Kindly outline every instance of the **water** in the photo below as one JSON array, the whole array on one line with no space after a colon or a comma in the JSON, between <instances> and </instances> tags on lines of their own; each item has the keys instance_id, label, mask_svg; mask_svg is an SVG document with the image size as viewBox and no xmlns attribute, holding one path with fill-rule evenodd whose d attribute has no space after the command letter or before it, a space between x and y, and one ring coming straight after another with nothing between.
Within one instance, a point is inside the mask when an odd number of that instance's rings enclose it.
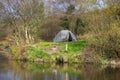
<instances>
[{"instance_id":1,"label":"water","mask_svg":"<svg viewBox=\"0 0 120 80\"><path fill-rule=\"evenodd\" d=\"M97 65L89 64L74 64L70 65L66 64L62 65L64 64L59 65L53 64L43 64L35 63L37 64L31 63L27 63L11 61L4 60L0 60L0 80L120 80L120 68L109 67Z\"/></svg>"}]
</instances>

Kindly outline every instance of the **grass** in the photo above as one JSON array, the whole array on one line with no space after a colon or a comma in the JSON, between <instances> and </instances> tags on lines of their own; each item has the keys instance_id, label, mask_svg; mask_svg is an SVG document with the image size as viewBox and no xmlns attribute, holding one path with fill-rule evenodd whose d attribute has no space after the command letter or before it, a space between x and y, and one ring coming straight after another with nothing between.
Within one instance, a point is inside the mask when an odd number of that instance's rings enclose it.
<instances>
[{"instance_id":1,"label":"grass","mask_svg":"<svg viewBox=\"0 0 120 80\"><path fill-rule=\"evenodd\" d=\"M56 57L60 56L69 58L70 61L74 61L74 57L78 55L81 55L82 52L86 46L87 46L88 42L84 40L80 40L82 41L72 42L62 42L58 43L54 42L41 42L34 44L30 46L29 47L27 51L27 59L31 60L32 61L36 60L37 59L41 59L50 61L49 60L55 61ZM49 54L43 51L46 49L46 48L52 50L53 46L54 48L56 46L60 46L61 47L61 51L60 52L56 52L51 54ZM68 51L66 51L65 47L66 49L66 44L68 44Z\"/></svg>"},{"instance_id":2,"label":"grass","mask_svg":"<svg viewBox=\"0 0 120 80\"><path fill-rule=\"evenodd\" d=\"M79 41L75 42L67 42L69 43L65 42L61 44L62 46L62 48L64 51L66 46L64 45L68 44L68 52L67 50L68 54L70 52L78 53L77 52L81 51L86 47L87 43L87 41Z\"/></svg>"},{"instance_id":3,"label":"grass","mask_svg":"<svg viewBox=\"0 0 120 80\"><path fill-rule=\"evenodd\" d=\"M36 48L32 47L34 48L29 49L28 54L29 52L28 59L35 60L37 58L42 58L46 59L50 58L50 55L43 52L42 49Z\"/></svg>"}]
</instances>

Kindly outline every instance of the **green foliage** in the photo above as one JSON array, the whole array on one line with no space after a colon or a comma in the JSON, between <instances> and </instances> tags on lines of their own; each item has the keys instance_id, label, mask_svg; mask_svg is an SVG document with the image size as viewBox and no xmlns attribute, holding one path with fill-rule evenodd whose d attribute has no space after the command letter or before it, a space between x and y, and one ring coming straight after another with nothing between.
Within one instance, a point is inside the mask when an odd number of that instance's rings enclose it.
<instances>
[{"instance_id":1,"label":"green foliage","mask_svg":"<svg viewBox=\"0 0 120 80\"><path fill-rule=\"evenodd\" d=\"M45 59L50 59L50 55L45 53L40 49L39 48L31 47L28 52L28 59L33 60L38 59L36 58Z\"/></svg>"},{"instance_id":2,"label":"green foliage","mask_svg":"<svg viewBox=\"0 0 120 80\"><path fill-rule=\"evenodd\" d=\"M71 52L75 52L73 53L81 51L87 46L87 41L81 40L82 41L72 42L65 42L61 44L62 46L62 48L64 51L66 46L64 45L68 44L68 53Z\"/></svg>"},{"instance_id":3,"label":"green foliage","mask_svg":"<svg viewBox=\"0 0 120 80\"><path fill-rule=\"evenodd\" d=\"M102 9L102 12L100 13L104 13L107 18L111 18L115 20L118 19L120 19L120 4L116 4L118 5L114 5L107 8Z\"/></svg>"},{"instance_id":4,"label":"green foliage","mask_svg":"<svg viewBox=\"0 0 120 80\"><path fill-rule=\"evenodd\" d=\"M92 55L94 55L93 56L89 58L85 58L90 60L89 61L99 62L104 63L104 60L105 62L107 58L108 60L113 59L120 59L120 28L119 24L120 26L120 21L118 13L119 13L120 6L118 5L114 5L110 7L108 7L100 10L92 11L94 12L89 12L86 14L87 18L85 19L87 19L89 23L88 28L89 26L89 33L92 33L92 39L91 37L90 42L92 42L90 46L89 45L90 49L94 49L94 52L92 52L93 54L90 55ZM88 53L90 53L90 52L91 51L87 52ZM90 54L88 54L89 56Z\"/></svg>"},{"instance_id":5,"label":"green foliage","mask_svg":"<svg viewBox=\"0 0 120 80\"><path fill-rule=\"evenodd\" d=\"M80 34L84 34L86 32L85 29L86 31L87 21L83 20L85 19L77 18L75 25L76 25L75 30L74 29L75 34L80 35Z\"/></svg>"},{"instance_id":6,"label":"green foliage","mask_svg":"<svg viewBox=\"0 0 120 80\"><path fill-rule=\"evenodd\" d=\"M61 26L65 29L71 30L71 31L77 35L83 34L87 31L84 30L86 30L87 22L88 21L86 21L79 16L78 15L74 15L70 16L68 15L61 18Z\"/></svg>"},{"instance_id":7,"label":"green foliage","mask_svg":"<svg viewBox=\"0 0 120 80\"><path fill-rule=\"evenodd\" d=\"M11 7L12 12L9 12L9 8L6 7L6 9L2 8L0 9L4 12L8 13L10 14L3 14L1 11L0 16L1 14L0 23L1 23L0 28L0 40L7 39L3 37L5 37L8 35L10 36L7 38L11 45L18 45L20 46L24 44L29 44L40 41L41 39L47 41L52 41L55 35L62 29L66 29L70 30L77 35L83 35L88 34L88 36L92 35L92 40L91 38L92 43L90 47L94 48L96 54L97 53L101 55L99 56L104 56L108 58L120 58L120 6L119 1L113 1L115 0L109 1L107 0L108 6L104 8L100 9L93 9L89 10L88 7L98 4L96 0L92 0L78 1L80 5L81 4L79 13L76 12L76 5L71 4L71 1L66 9L66 13L61 13L57 12L57 9L55 12L56 15L53 14L49 16L48 15L44 15L46 10L44 6L44 4L39 3L39 0L29 1L20 2L15 5L14 6L13 1L8 0L9 6L10 7ZM57 46L59 44L62 49L62 51L61 52L57 52L51 56L59 56L61 54L66 55L69 57L76 56L76 54L80 54L87 45L89 43L86 41L79 41L77 42L69 42L57 43L43 42L37 43L31 46L29 50L26 50L29 52L24 53L29 59L33 60L37 58L44 59L49 59L52 57L43 51L47 48L52 50L53 46ZM20 54L20 52L19 47L13 47L12 50L13 54L19 56L19 55L24 56ZM68 44L68 51L65 50L66 44ZM0 7L4 7L4 5L0 6ZM52 8L50 12L52 13ZM14 11L16 12L14 14L13 10ZM112 4L113 2L113 5L109 5ZM58 14L56 14L56 13L60 13ZM6 31L5 32L5 33L2 32ZM100 59L102 58L97 58Z\"/></svg>"},{"instance_id":8,"label":"green foliage","mask_svg":"<svg viewBox=\"0 0 120 80\"><path fill-rule=\"evenodd\" d=\"M104 32L103 30L99 32L100 33L96 35L93 42L93 47L95 48L96 52L98 52L100 55L105 56L109 59L110 58L120 58L120 31L119 33L120 28L118 27L114 28L113 28L108 31L106 31Z\"/></svg>"},{"instance_id":9,"label":"green foliage","mask_svg":"<svg viewBox=\"0 0 120 80\"><path fill-rule=\"evenodd\" d=\"M59 43L49 42L43 42L37 43L33 45L29 48L27 52L28 54L28 59L32 60L41 59L46 60L50 60L55 61L55 58L59 56L65 57L71 59L70 61L72 61L73 58L74 60L74 56L75 57L80 54L81 54L81 53L87 45L88 44L87 41L81 40L83 41L71 42L63 42ZM59 46L58 45L61 47L61 51L60 52L56 52L51 54L44 52L45 49L53 50L51 49L55 46ZM65 50L66 46L67 43L68 45L68 51Z\"/></svg>"}]
</instances>

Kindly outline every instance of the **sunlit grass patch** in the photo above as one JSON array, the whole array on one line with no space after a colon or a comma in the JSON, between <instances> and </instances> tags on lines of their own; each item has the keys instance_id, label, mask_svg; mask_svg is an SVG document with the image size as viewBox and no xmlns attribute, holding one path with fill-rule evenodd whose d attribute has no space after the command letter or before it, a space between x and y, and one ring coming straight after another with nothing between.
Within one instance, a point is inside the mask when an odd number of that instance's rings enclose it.
<instances>
[{"instance_id":1,"label":"sunlit grass patch","mask_svg":"<svg viewBox=\"0 0 120 80\"><path fill-rule=\"evenodd\" d=\"M87 46L88 42L84 40L80 40L82 41L72 42L58 42L60 43L54 42L43 42L37 43L29 47L31 48L28 50L28 59L33 60L37 59L37 58L41 59L45 59L46 61L46 59L51 60L49 59L54 60L55 60L56 57L61 56L66 56L68 58L73 58L79 54L81 54L85 47ZM55 46L59 46L61 49L61 51L60 52L56 52L51 54L44 52L44 49L48 49L52 50ZM66 43L68 45L68 49L66 52Z\"/></svg>"}]
</instances>

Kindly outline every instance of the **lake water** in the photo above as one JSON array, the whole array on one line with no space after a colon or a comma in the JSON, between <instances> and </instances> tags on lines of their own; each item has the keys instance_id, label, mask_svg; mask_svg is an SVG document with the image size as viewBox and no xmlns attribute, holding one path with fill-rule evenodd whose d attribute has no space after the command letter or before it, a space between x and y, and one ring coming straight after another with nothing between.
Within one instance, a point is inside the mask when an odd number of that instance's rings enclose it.
<instances>
[{"instance_id":1,"label":"lake water","mask_svg":"<svg viewBox=\"0 0 120 80\"><path fill-rule=\"evenodd\" d=\"M48 64L32 63L27 63L19 62L9 61L9 62L6 60L0 60L0 80L120 80L120 68L110 67L103 66L90 64L74 64L70 65L66 64L62 65L64 64L59 65L53 64Z\"/></svg>"}]
</instances>

